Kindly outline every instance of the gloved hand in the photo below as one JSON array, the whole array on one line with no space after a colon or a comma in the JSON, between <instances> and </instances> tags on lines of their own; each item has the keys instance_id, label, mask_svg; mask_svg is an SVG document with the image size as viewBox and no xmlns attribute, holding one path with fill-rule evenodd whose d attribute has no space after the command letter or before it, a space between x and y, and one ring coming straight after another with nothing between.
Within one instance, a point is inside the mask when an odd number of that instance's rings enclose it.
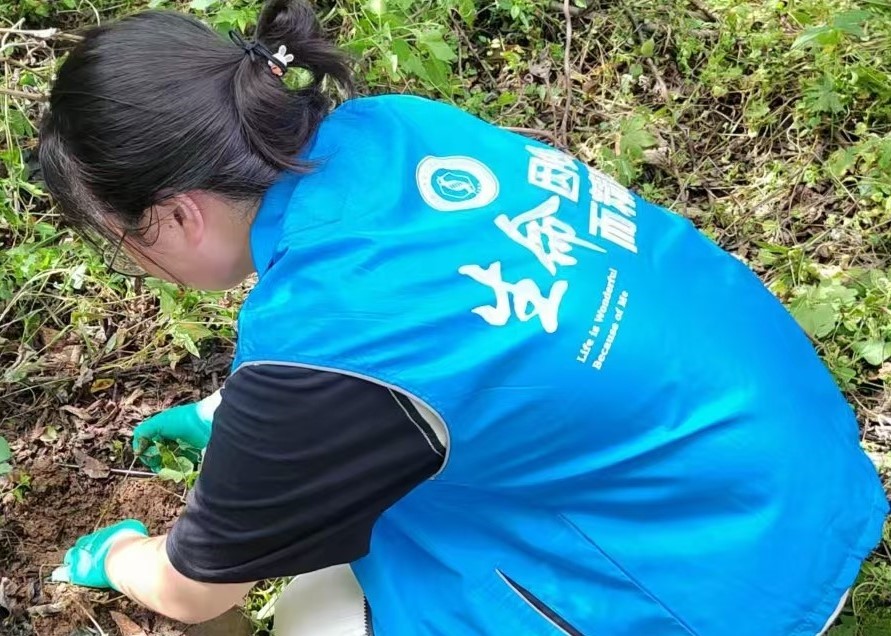
<instances>
[{"instance_id":1,"label":"gloved hand","mask_svg":"<svg viewBox=\"0 0 891 636\"><path fill-rule=\"evenodd\" d=\"M116 524L80 538L64 557L63 564L52 573L52 580L56 582L65 582L77 585L96 588L114 588L105 573L105 560L113 544L124 536L136 534L148 537L148 531L141 522L131 519Z\"/></svg>"},{"instance_id":2,"label":"gloved hand","mask_svg":"<svg viewBox=\"0 0 891 636\"><path fill-rule=\"evenodd\" d=\"M202 452L206 448L210 439L213 415L220 401L220 394L217 392L198 402L178 406L165 410L146 420L135 428L133 434L133 449L145 465L156 472L161 468L161 461L156 451L151 446L156 441L178 441ZM198 457L190 458L197 462Z\"/></svg>"}]
</instances>

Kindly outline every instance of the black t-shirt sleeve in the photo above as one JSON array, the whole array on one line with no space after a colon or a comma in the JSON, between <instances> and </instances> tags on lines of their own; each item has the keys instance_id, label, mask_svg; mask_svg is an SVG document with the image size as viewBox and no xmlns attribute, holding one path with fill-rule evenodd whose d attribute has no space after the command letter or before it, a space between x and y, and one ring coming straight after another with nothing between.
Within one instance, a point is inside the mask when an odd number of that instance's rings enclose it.
<instances>
[{"instance_id":1,"label":"black t-shirt sleeve","mask_svg":"<svg viewBox=\"0 0 891 636\"><path fill-rule=\"evenodd\" d=\"M214 415L212 434L197 483L188 496L186 508L167 538L167 553L175 569L186 577L203 582L236 583L304 573L355 560L367 554L372 527L382 512L440 469L445 450L410 402L385 387L343 375L274 364L240 368L224 385L221 403Z\"/></svg>"}]
</instances>

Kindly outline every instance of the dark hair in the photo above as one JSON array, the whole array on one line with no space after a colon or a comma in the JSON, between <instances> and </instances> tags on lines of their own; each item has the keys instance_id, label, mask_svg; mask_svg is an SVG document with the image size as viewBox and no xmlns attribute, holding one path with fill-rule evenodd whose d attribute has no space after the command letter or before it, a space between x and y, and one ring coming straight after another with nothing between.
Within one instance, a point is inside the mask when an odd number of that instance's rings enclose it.
<instances>
[{"instance_id":1,"label":"dark hair","mask_svg":"<svg viewBox=\"0 0 891 636\"><path fill-rule=\"evenodd\" d=\"M60 69L41 128L40 160L45 183L58 203L65 221L81 231L109 236L103 217L110 215L127 230L140 235L145 211L172 195L197 189L213 192L239 201L258 199L283 170L307 171L310 166L296 159L332 105L321 85L328 75L348 93L352 91L351 72L344 55L324 37L311 7L299 0L271 0L261 13L254 39L275 53L283 44L294 58L290 65L308 70L312 81L300 89L290 89L273 72L263 55L251 55L195 18L180 13L149 11L89 31Z\"/></svg>"}]
</instances>

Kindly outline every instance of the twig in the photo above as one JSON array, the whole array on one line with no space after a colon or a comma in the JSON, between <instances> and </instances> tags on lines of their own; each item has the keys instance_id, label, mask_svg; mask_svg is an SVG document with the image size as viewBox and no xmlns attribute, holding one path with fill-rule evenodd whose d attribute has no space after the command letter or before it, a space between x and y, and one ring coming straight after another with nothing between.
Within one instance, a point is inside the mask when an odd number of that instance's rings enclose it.
<instances>
[{"instance_id":1,"label":"twig","mask_svg":"<svg viewBox=\"0 0 891 636\"><path fill-rule=\"evenodd\" d=\"M109 468L110 473L129 477L144 478L153 478L158 476L151 472ZM72 464L60 464L60 466L67 468L81 470L80 466Z\"/></svg>"},{"instance_id":2,"label":"twig","mask_svg":"<svg viewBox=\"0 0 891 636\"><path fill-rule=\"evenodd\" d=\"M458 37L464 42L467 47L468 53L468 59L477 58L483 71L491 83L496 86L497 82L488 65L482 57L475 54L475 49L472 42L466 34L464 29L458 24L453 16L452 20L453 26L453 32L457 32Z\"/></svg>"},{"instance_id":3,"label":"twig","mask_svg":"<svg viewBox=\"0 0 891 636\"><path fill-rule=\"evenodd\" d=\"M97 630L100 636L107 636L103 629L92 615L81 603L74 599L71 599L74 603L87 617L93 625Z\"/></svg>"},{"instance_id":4,"label":"twig","mask_svg":"<svg viewBox=\"0 0 891 636\"><path fill-rule=\"evenodd\" d=\"M520 127L504 127L504 129L529 136L538 136L546 138L555 143L560 144L562 143L555 133L543 129Z\"/></svg>"},{"instance_id":5,"label":"twig","mask_svg":"<svg viewBox=\"0 0 891 636\"><path fill-rule=\"evenodd\" d=\"M645 61L654 77L658 90L664 102L668 102L669 98L669 91L660 71L653 60L648 56ZM627 6L623 6L622 10L631 23L634 33L635 38L641 46L645 43L640 31L640 26L631 9Z\"/></svg>"},{"instance_id":6,"label":"twig","mask_svg":"<svg viewBox=\"0 0 891 636\"><path fill-rule=\"evenodd\" d=\"M30 607L26 610L29 616L37 616L43 618L60 614L66 610L62 603L56 602L53 603L38 605Z\"/></svg>"},{"instance_id":7,"label":"twig","mask_svg":"<svg viewBox=\"0 0 891 636\"><path fill-rule=\"evenodd\" d=\"M862 412L871 418L873 422L881 423L883 420L883 416L879 413L863 404L861 400L856 395L852 394L851 397L857 404ZM864 425L861 435L861 441L864 441L867 431L867 425Z\"/></svg>"},{"instance_id":8,"label":"twig","mask_svg":"<svg viewBox=\"0 0 891 636\"><path fill-rule=\"evenodd\" d=\"M32 70L32 66L24 63L19 60L7 57L0 57L0 64L9 64L16 67L28 70Z\"/></svg>"},{"instance_id":9,"label":"twig","mask_svg":"<svg viewBox=\"0 0 891 636\"><path fill-rule=\"evenodd\" d=\"M570 9L570 0L564 0L563 5L563 13L566 27L564 61L564 78L566 95L563 116L560 129L560 136L565 147L569 147L568 132L568 128L570 112L572 104L572 86L571 63L570 54L573 34L572 23L572 15Z\"/></svg>"},{"instance_id":10,"label":"twig","mask_svg":"<svg viewBox=\"0 0 891 636\"><path fill-rule=\"evenodd\" d=\"M96 19L96 23L98 26L101 22L101 17L99 12L94 4L88 0L84 0L90 7L93 11Z\"/></svg>"},{"instance_id":11,"label":"twig","mask_svg":"<svg viewBox=\"0 0 891 636\"><path fill-rule=\"evenodd\" d=\"M26 30L14 28L0 28L0 35L19 35L44 40L62 40L76 42L81 42L84 38L79 36L62 32L57 29L53 28L38 30Z\"/></svg>"},{"instance_id":12,"label":"twig","mask_svg":"<svg viewBox=\"0 0 891 636\"><path fill-rule=\"evenodd\" d=\"M600 6L596 0L592 0L583 8L575 6L571 6L569 10L570 14L575 18L583 17L592 12ZM564 12L564 3L556 0L553 0L549 6L550 9L557 12Z\"/></svg>"},{"instance_id":13,"label":"twig","mask_svg":"<svg viewBox=\"0 0 891 636\"><path fill-rule=\"evenodd\" d=\"M555 0L549 3L549 7L551 10L565 14L565 3ZM582 10L577 7L570 7L571 15L577 15Z\"/></svg>"},{"instance_id":14,"label":"twig","mask_svg":"<svg viewBox=\"0 0 891 636\"><path fill-rule=\"evenodd\" d=\"M49 100L49 96L41 93L31 93L0 87L0 94L6 95L17 98L40 102L46 102Z\"/></svg>"}]
</instances>

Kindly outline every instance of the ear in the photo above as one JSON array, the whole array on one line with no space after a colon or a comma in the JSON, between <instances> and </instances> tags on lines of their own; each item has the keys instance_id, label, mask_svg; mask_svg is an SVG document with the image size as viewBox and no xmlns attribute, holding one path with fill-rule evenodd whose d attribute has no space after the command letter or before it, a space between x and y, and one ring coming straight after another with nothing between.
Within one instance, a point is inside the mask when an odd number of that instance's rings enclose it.
<instances>
[{"instance_id":1,"label":"ear","mask_svg":"<svg viewBox=\"0 0 891 636\"><path fill-rule=\"evenodd\" d=\"M204 212L199 199L190 193L181 193L174 196L164 202L164 207L168 207L171 222L178 225L184 239L189 246L197 246L204 238L206 227Z\"/></svg>"}]
</instances>

